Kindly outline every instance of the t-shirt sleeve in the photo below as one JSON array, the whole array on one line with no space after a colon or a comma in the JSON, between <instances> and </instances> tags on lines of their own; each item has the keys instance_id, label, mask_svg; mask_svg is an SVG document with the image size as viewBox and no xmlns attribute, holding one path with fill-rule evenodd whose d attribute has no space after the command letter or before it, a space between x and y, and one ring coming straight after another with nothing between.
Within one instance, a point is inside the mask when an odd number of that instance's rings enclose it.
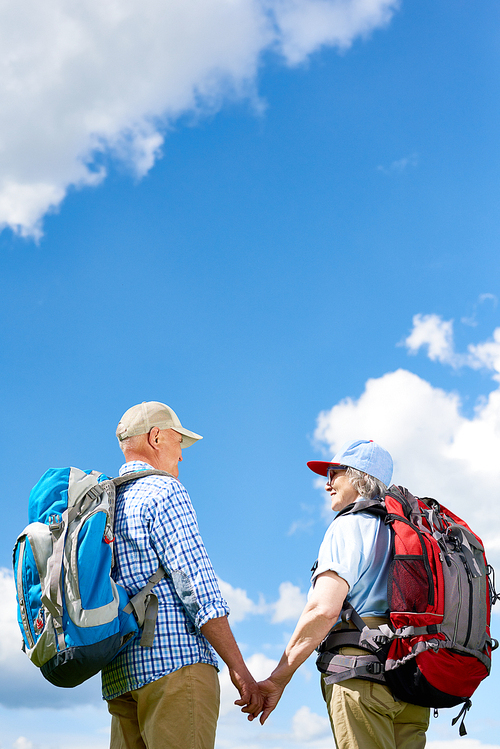
<instances>
[{"instance_id":1,"label":"t-shirt sleeve","mask_svg":"<svg viewBox=\"0 0 500 749\"><path fill-rule=\"evenodd\" d=\"M373 516L360 518L361 513L343 516L332 522L327 531L320 547L317 566L312 577L313 586L318 575L329 570L336 572L341 578L345 580L351 589L361 577L370 561L366 557L366 549L372 546L379 520Z\"/></svg>"}]
</instances>

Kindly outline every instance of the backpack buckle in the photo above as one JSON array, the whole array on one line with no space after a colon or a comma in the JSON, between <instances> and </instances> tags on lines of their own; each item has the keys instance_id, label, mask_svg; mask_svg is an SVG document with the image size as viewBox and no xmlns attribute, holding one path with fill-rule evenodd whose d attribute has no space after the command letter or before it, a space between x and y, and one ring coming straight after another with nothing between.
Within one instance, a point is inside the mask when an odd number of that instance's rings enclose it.
<instances>
[{"instance_id":1,"label":"backpack buckle","mask_svg":"<svg viewBox=\"0 0 500 749\"><path fill-rule=\"evenodd\" d=\"M369 663L366 666L366 671L371 674L375 675L383 673L384 669L383 665L379 662L375 662Z\"/></svg>"},{"instance_id":2,"label":"backpack buckle","mask_svg":"<svg viewBox=\"0 0 500 749\"><path fill-rule=\"evenodd\" d=\"M104 534L103 539L106 544L110 545L114 542L115 538L112 528L108 525L109 526L106 526Z\"/></svg>"},{"instance_id":3,"label":"backpack buckle","mask_svg":"<svg viewBox=\"0 0 500 749\"><path fill-rule=\"evenodd\" d=\"M60 515L51 515L49 518L49 529L52 534L58 538L63 530L64 528L64 522Z\"/></svg>"}]
</instances>

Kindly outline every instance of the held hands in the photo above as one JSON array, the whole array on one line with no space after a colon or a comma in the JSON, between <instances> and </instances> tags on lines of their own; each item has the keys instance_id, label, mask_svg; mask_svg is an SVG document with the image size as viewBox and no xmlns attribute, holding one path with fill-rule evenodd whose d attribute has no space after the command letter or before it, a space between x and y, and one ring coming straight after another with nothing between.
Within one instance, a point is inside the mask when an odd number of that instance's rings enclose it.
<instances>
[{"instance_id":1,"label":"held hands","mask_svg":"<svg viewBox=\"0 0 500 749\"><path fill-rule=\"evenodd\" d=\"M240 693L240 699L236 700L234 704L241 707L241 711L248 714L248 720L252 721L260 715L260 722L262 726L278 703L286 686L286 682L281 684L271 676L267 679L257 683L250 677L250 681L243 681L239 674L230 671L231 680Z\"/></svg>"},{"instance_id":2,"label":"held hands","mask_svg":"<svg viewBox=\"0 0 500 749\"><path fill-rule=\"evenodd\" d=\"M229 669L230 678L233 684L238 690L240 694L240 699L236 700L234 704L240 706L242 712L248 714L248 720L251 721L261 713L263 706L263 697L256 682L248 671L245 673L240 673L234 669Z\"/></svg>"},{"instance_id":3,"label":"held hands","mask_svg":"<svg viewBox=\"0 0 500 749\"><path fill-rule=\"evenodd\" d=\"M262 713L260 719L261 726L263 725L271 713L277 705L282 695L286 685L286 683L280 684L271 677L266 680L259 682L258 686L263 699Z\"/></svg>"}]
</instances>

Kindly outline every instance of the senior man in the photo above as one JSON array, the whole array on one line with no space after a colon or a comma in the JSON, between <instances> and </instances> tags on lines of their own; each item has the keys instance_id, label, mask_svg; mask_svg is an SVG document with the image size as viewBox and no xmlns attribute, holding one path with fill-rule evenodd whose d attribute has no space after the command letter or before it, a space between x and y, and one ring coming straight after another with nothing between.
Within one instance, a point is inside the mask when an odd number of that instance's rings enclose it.
<instances>
[{"instance_id":1,"label":"senior man","mask_svg":"<svg viewBox=\"0 0 500 749\"><path fill-rule=\"evenodd\" d=\"M260 721L264 723L277 704L286 686L297 669L322 642L334 626L339 627L338 619L345 600L350 603L368 626L375 627L388 622L387 585L391 545L390 530L378 516L367 512L355 511L338 515L328 529L321 545L317 562L313 568L312 587L302 615L277 667L268 679L258 685L265 698ZM326 674L321 674L321 685L337 749L422 749L425 745L425 735L429 722L429 709L396 700L380 677L348 678L332 685ZM373 441L362 440L346 443L330 462L314 461L307 463L312 471L327 478L325 489L330 494L332 510L338 513L350 509L363 499L382 499L392 476L393 464L389 453ZM356 648L341 648L341 655L358 655L367 653Z\"/></svg>"},{"instance_id":2,"label":"senior man","mask_svg":"<svg viewBox=\"0 0 500 749\"><path fill-rule=\"evenodd\" d=\"M116 566L113 576L132 598L147 582L149 577L161 566L167 574L155 587L159 608L153 648L142 647L135 639L102 673L103 694L112 717L111 749L213 749L219 708L218 664L214 649L228 666L231 679L241 695L236 702L251 717L260 712L262 700L256 683L246 667L227 620L229 609L219 590L215 574L199 533L196 516L188 493L177 477L183 448L191 446L203 437L183 427L175 412L167 405L155 401L144 402L129 409L119 422L116 433L126 461L120 470L120 475L155 468L171 475L152 475L127 484L118 490L115 514L115 544Z\"/></svg>"}]
</instances>

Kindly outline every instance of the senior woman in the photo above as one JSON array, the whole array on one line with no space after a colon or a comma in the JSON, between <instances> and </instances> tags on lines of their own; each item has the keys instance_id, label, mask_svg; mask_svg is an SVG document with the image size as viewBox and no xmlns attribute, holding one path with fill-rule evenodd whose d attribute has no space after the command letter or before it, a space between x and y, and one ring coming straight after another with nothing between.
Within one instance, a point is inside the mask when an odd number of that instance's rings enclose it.
<instances>
[{"instance_id":1,"label":"senior woman","mask_svg":"<svg viewBox=\"0 0 500 749\"><path fill-rule=\"evenodd\" d=\"M340 513L329 526L320 548L317 562L313 568L312 584L307 603L280 661L268 679L259 684L264 701L260 722L264 723L275 708L286 686L297 669L322 642L333 627L337 625L344 601L350 603L368 626L375 627L388 620L387 584L391 552L390 530L378 515L362 511L349 512L352 505L366 499L382 501L392 476L393 462L389 453L373 441L360 440L346 443L330 462L314 461L307 463L311 470L326 477L325 490L330 494L332 511ZM337 749L423 749L429 721L429 709L396 700L380 677L348 678L332 685L326 674L321 674L321 685ZM344 648L342 654L359 654L364 651Z\"/></svg>"}]
</instances>

